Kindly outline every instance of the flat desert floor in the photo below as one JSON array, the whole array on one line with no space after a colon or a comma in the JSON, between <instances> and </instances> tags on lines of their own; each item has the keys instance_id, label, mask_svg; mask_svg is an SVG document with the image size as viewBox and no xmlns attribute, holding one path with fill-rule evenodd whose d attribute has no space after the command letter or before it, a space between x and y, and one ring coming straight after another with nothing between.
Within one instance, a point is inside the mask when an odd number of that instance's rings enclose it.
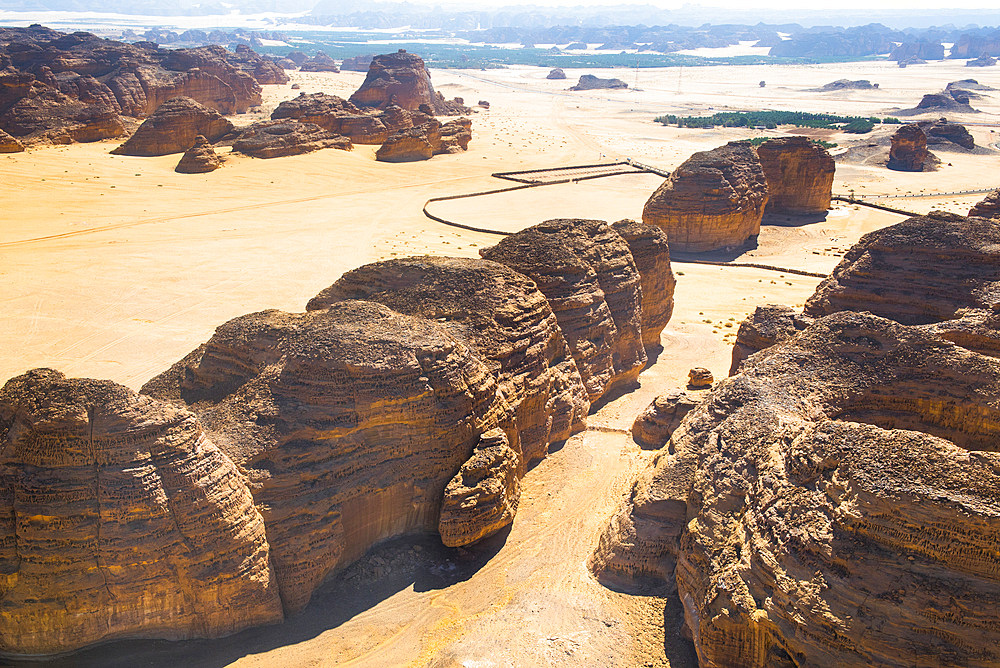
<instances>
[{"instance_id":1,"label":"flat desert floor","mask_svg":"<svg viewBox=\"0 0 1000 668\"><path fill-rule=\"evenodd\" d=\"M608 162L628 158L671 171L692 153L745 137L781 134L775 131L677 129L652 122L659 114L701 115L723 110L778 109L868 116L914 106L923 95L968 77L1000 89L1000 68L964 68L961 62L938 62L899 70L894 63L569 71L567 81L548 81L542 68L473 71L433 70L434 84L446 96L491 103L473 116L474 138L467 153L406 164L377 163L372 145L270 160L231 155L222 169L207 175L175 174L176 156L141 158L109 155L117 141L39 149L1 157L3 207L0 213L1 380L44 365L74 376L108 378L136 389L211 336L215 327L233 317L264 309L303 310L307 300L351 268L380 259L422 254L473 256L500 237L442 225L423 216L427 199L504 187L492 172ZM122 641L52 661L58 666L421 666L477 668L519 666L694 666L693 649L679 637L679 605L650 591L620 594L593 581L584 565L604 524L652 453L641 451L627 435L633 419L658 393L684 386L690 367L706 366L719 378L727 375L736 326L759 303L803 304L820 279L783 272L676 262L676 306L660 352L632 392L608 400L592 414L589 430L569 440L527 475L517 520L510 531L473 550L447 550L426 536L391 540L327 582L304 614L283 624L215 641ZM640 218L643 205L662 178L644 173L431 204L433 214L465 225L512 231L553 217ZM766 220L756 249L731 259L826 274L861 235L905 217L864 207L838 204L821 221ZM937 151L942 168L928 173L889 172L879 158L838 166L834 193L924 195L996 188L1000 152ZM979 146L990 147L1000 127L1000 90L972 101L981 113L949 117L968 124ZM303 92L324 91L346 97L360 85L364 74L292 74ZM888 200L894 206L920 213L936 208L966 213L982 193ZM579 73L626 79L627 91L568 92ZM262 110L236 118L238 124L265 118L279 101L298 94L287 86L267 86ZM810 90L840 78L872 80L879 89L820 92ZM840 143L860 138L821 131L813 134Z\"/></svg>"}]
</instances>

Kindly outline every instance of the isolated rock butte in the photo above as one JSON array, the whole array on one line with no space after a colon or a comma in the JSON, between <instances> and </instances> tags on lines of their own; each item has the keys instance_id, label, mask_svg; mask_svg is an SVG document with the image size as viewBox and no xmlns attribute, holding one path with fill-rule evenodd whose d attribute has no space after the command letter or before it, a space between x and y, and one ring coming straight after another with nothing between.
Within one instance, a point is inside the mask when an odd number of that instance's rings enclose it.
<instances>
[{"instance_id":1,"label":"isolated rock butte","mask_svg":"<svg viewBox=\"0 0 1000 668\"><path fill-rule=\"evenodd\" d=\"M560 68L554 68L547 74L546 79L551 80L563 80L567 78L565 72Z\"/></svg>"},{"instance_id":2,"label":"isolated rock butte","mask_svg":"<svg viewBox=\"0 0 1000 668\"><path fill-rule=\"evenodd\" d=\"M123 144L110 152L114 154L137 156L158 156L184 152L194 146L197 137L202 136L213 143L234 130L232 123L216 111L208 108L187 97L180 96L167 101L142 123L133 135Z\"/></svg>"},{"instance_id":3,"label":"isolated rock butte","mask_svg":"<svg viewBox=\"0 0 1000 668\"><path fill-rule=\"evenodd\" d=\"M573 219L555 219L541 223L506 237L497 245L480 251L481 257L503 264L532 279L548 300L571 350L591 402L596 401L614 386L633 382L646 364L647 358L642 344L641 323L641 280L626 241L604 221Z\"/></svg>"},{"instance_id":4,"label":"isolated rock butte","mask_svg":"<svg viewBox=\"0 0 1000 668\"><path fill-rule=\"evenodd\" d=\"M962 96L959 91L952 91L952 94L925 94L921 100L916 106L915 110L949 110L968 113L977 111L969 105L969 98Z\"/></svg>"},{"instance_id":5,"label":"isolated rock butte","mask_svg":"<svg viewBox=\"0 0 1000 668\"><path fill-rule=\"evenodd\" d=\"M773 139L763 142L756 150L767 181L769 195L765 211L769 213L799 215L825 213L830 206L835 169L835 161L827 150L803 136L794 136Z\"/></svg>"},{"instance_id":6,"label":"isolated rock butte","mask_svg":"<svg viewBox=\"0 0 1000 668\"><path fill-rule=\"evenodd\" d=\"M997 537L1000 533L1000 455L994 452L1000 433L1000 372L993 359L964 349L929 333L868 314L844 312L821 319L802 333L751 358L737 376L725 380L682 423L609 524L590 563L604 579L654 577L675 584L701 666L751 668L804 666L912 666L931 656L968 666L993 666L1000 658L1000 629Z\"/></svg>"},{"instance_id":7,"label":"isolated rock butte","mask_svg":"<svg viewBox=\"0 0 1000 668\"><path fill-rule=\"evenodd\" d=\"M889 160L887 165L889 169L918 172L924 170L924 164L928 159L930 155L927 149L927 137L918 124L906 124L899 128L892 136Z\"/></svg>"},{"instance_id":8,"label":"isolated rock butte","mask_svg":"<svg viewBox=\"0 0 1000 668\"><path fill-rule=\"evenodd\" d=\"M185 152L175 169L179 173L205 173L213 171L222 166L222 158L216 154L212 145L204 136L199 135L195 140L194 145Z\"/></svg>"},{"instance_id":9,"label":"isolated rock butte","mask_svg":"<svg viewBox=\"0 0 1000 668\"><path fill-rule=\"evenodd\" d=\"M612 228L621 235L628 245L639 274L642 293L642 345L648 350L661 348L660 335L672 316L676 281L671 269L668 240L666 235L659 227L630 219L623 219L612 224Z\"/></svg>"},{"instance_id":10,"label":"isolated rock butte","mask_svg":"<svg viewBox=\"0 0 1000 668\"><path fill-rule=\"evenodd\" d=\"M662 447L668 442L671 435L678 427L685 416L701 402L702 398L678 389L657 397L635 420L631 429L633 440L645 449L658 449Z\"/></svg>"},{"instance_id":11,"label":"isolated rock butte","mask_svg":"<svg viewBox=\"0 0 1000 668\"><path fill-rule=\"evenodd\" d=\"M969 213L969 217L994 218L1000 218L1000 190L995 190L989 194L982 200L972 207Z\"/></svg>"},{"instance_id":12,"label":"isolated rock butte","mask_svg":"<svg viewBox=\"0 0 1000 668\"><path fill-rule=\"evenodd\" d=\"M926 121L917 122L927 137L928 144L944 144L953 143L970 150L976 147L974 138L963 125L948 122L946 118L941 118L934 122Z\"/></svg>"},{"instance_id":13,"label":"isolated rock butte","mask_svg":"<svg viewBox=\"0 0 1000 668\"><path fill-rule=\"evenodd\" d=\"M761 221L768 198L767 181L756 152L749 142L731 142L710 151L696 153L678 167L654 193L645 204L642 219L644 223L656 225L666 232L672 252L703 252L739 246L759 234Z\"/></svg>"},{"instance_id":14,"label":"isolated rock butte","mask_svg":"<svg viewBox=\"0 0 1000 668\"><path fill-rule=\"evenodd\" d=\"M822 281L805 305L804 314L817 317L840 311L868 311L904 324L924 324L957 318L962 308L988 309L1000 301L1000 221L936 212L924 217L914 217L892 226L866 234L851 248L830 275Z\"/></svg>"},{"instance_id":15,"label":"isolated rock butte","mask_svg":"<svg viewBox=\"0 0 1000 668\"><path fill-rule=\"evenodd\" d=\"M456 119L443 124L432 118L426 122L407 129L402 129L389 136L376 152L376 160L387 162L408 162L428 159L434 155L462 152L466 150L471 139L471 120L464 118Z\"/></svg>"},{"instance_id":16,"label":"isolated rock butte","mask_svg":"<svg viewBox=\"0 0 1000 668\"><path fill-rule=\"evenodd\" d=\"M755 307L754 313L748 316L739 326L732 354L732 360L729 376L735 375L739 370L742 363L753 354L793 336L813 322L813 318L802 314L785 305L768 304Z\"/></svg>"},{"instance_id":17,"label":"isolated rock butte","mask_svg":"<svg viewBox=\"0 0 1000 668\"><path fill-rule=\"evenodd\" d=\"M577 85L573 86L568 90L575 91L602 89L627 89L629 84L617 78L601 79L593 75L586 74L581 75Z\"/></svg>"},{"instance_id":18,"label":"isolated rock butte","mask_svg":"<svg viewBox=\"0 0 1000 668\"><path fill-rule=\"evenodd\" d=\"M506 434L500 429L493 429L483 434L470 459L466 461L445 488L438 527L442 542L449 547L457 547L469 545L491 535L513 523L521 492L518 472L521 468L519 455L508 446Z\"/></svg>"},{"instance_id":19,"label":"isolated rock butte","mask_svg":"<svg viewBox=\"0 0 1000 668\"><path fill-rule=\"evenodd\" d=\"M233 151L260 158L271 158L302 154L317 150L328 148L352 150L351 139L327 131L315 124L285 121L266 121L253 124L241 130L240 136L233 144Z\"/></svg>"},{"instance_id":20,"label":"isolated rock butte","mask_svg":"<svg viewBox=\"0 0 1000 668\"><path fill-rule=\"evenodd\" d=\"M351 270L307 303L307 311L319 310L344 300L362 300L380 303L400 313L436 321L458 339L470 346L495 374L500 391L512 408L515 425L511 447L522 455L522 468L545 457L550 443L560 441L585 428L590 405L579 371L547 300L530 279L500 264L486 260L423 256L379 262Z\"/></svg>"},{"instance_id":21,"label":"isolated rock butte","mask_svg":"<svg viewBox=\"0 0 1000 668\"><path fill-rule=\"evenodd\" d=\"M353 301L302 314L266 311L237 318L219 327L211 339L143 388L144 394L189 405L214 441L248 476L255 503L262 512L285 613L302 611L316 587L332 569L350 564L377 542L415 530L436 531L444 487L471 454L482 433L511 421L510 408L498 394L495 378L474 353L438 323L399 314L380 304Z\"/></svg>"},{"instance_id":22,"label":"isolated rock butte","mask_svg":"<svg viewBox=\"0 0 1000 668\"><path fill-rule=\"evenodd\" d=\"M302 72L328 72L339 73L340 69L334 59L322 51L318 51L313 57L303 62L300 68Z\"/></svg>"},{"instance_id":23,"label":"isolated rock butte","mask_svg":"<svg viewBox=\"0 0 1000 668\"><path fill-rule=\"evenodd\" d=\"M417 55L400 50L396 53L377 55L371 61L366 78L361 87L350 97L350 101L360 108L372 107L382 109L391 104L413 111L419 110L421 103L435 107L436 97L425 62Z\"/></svg>"},{"instance_id":24,"label":"isolated rock butte","mask_svg":"<svg viewBox=\"0 0 1000 668\"><path fill-rule=\"evenodd\" d=\"M0 153L10 153L21 152L25 150L24 145L16 139L4 131L0 129Z\"/></svg>"},{"instance_id":25,"label":"isolated rock butte","mask_svg":"<svg viewBox=\"0 0 1000 668\"><path fill-rule=\"evenodd\" d=\"M66 378L57 371L39 368L11 380L0 391L0 508L0 567L5 576L0 584L0 650L20 654L47 654L72 650L93 643L126 637L178 639L222 636L250 627L281 622L282 610L263 522L247 486L234 464L207 438L191 412L144 397L110 381Z\"/></svg>"}]
</instances>

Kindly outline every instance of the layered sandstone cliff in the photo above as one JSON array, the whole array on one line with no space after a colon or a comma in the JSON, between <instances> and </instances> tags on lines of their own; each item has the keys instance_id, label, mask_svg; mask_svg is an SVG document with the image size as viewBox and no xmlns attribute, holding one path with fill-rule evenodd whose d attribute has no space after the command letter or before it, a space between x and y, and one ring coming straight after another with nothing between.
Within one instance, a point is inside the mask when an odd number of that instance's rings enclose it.
<instances>
[{"instance_id":1,"label":"layered sandstone cliff","mask_svg":"<svg viewBox=\"0 0 1000 668\"><path fill-rule=\"evenodd\" d=\"M759 234L760 224L768 197L767 181L756 152L748 142L732 142L715 150L696 153L676 169L653 194L644 206L642 219L644 223L656 225L665 230L672 252L703 252L739 246Z\"/></svg>"},{"instance_id":2,"label":"layered sandstone cliff","mask_svg":"<svg viewBox=\"0 0 1000 668\"><path fill-rule=\"evenodd\" d=\"M830 206L835 169L835 161L827 150L801 135L767 140L756 149L765 175L769 194L765 211L770 213L795 215L825 213Z\"/></svg>"},{"instance_id":3,"label":"layered sandstone cliff","mask_svg":"<svg viewBox=\"0 0 1000 668\"><path fill-rule=\"evenodd\" d=\"M924 166L930 155L927 149L927 136L917 124L908 124L903 126L892 135L890 153L887 168L902 171L924 171Z\"/></svg>"},{"instance_id":4,"label":"layered sandstone cliff","mask_svg":"<svg viewBox=\"0 0 1000 668\"><path fill-rule=\"evenodd\" d=\"M158 156L184 152L194 146L197 137L201 136L213 143L234 130L231 122L214 109L210 109L187 97L180 96L167 101L142 123L133 135L124 143L111 152L115 154L138 156Z\"/></svg>"},{"instance_id":5,"label":"layered sandstone cliff","mask_svg":"<svg viewBox=\"0 0 1000 668\"><path fill-rule=\"evenodd\" d=\"M240 131L240 136L233 144L233 151L260 158L271 158L302 154L327 148L351 150L353 146L350 139L325 130L315 124L284 121L265 121L250 125Z\"/></svg>"},{"instance_id":6,"label":"layered sandstone cliff","mask_svg":"<svg viewBox=\"0 0 1000 668\"><path fill-rule=\"evenodd\" d=\"M264 525L244 478L205 434L192 412L144 397L109 381L65 378L61 373L40 368L8 381L0 392L0 535L0 603L0 651L28 654L49 654L122 637L194 638L219 636L282 620L282 610Z\"/></svg>"},{"instance_id":7,"label":"layered sandstone cliff","mask_svg":"<svg viewBox=\"0 0 1000 668\"><path fill-rule=\"evenodd\" d=\"M613 229L621 235L628 245L640 277L642 296L642 339L644 347L648 350L660 348L660 335L672 316L676 281L670 266L669 246L667 236L659 227L628 219L612 223Z\"/></svg>"},{"instance_id":8,"label":"layered sandstone cliff","mask_svg":"<svg viewBox=\"0 0 1000 668\"><path fill-rule=\"evenodd\" d=\"M429 73L422 58L416 54L408 53L402 49L395 53L374 56L369 66L368 73L361 87L350 97L350 101L358 107L383 109L392 103L408 110L417 111L423 103L434 108L436 97Z\"/></svg>"}]
</instances>

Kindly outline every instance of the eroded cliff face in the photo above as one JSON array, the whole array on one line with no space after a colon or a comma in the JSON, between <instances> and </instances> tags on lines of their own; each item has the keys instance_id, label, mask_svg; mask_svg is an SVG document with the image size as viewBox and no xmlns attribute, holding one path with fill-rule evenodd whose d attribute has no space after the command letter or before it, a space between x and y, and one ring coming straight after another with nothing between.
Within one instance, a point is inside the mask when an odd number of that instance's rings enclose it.
<instances>
[{"instance_id":1,"label":"eroded cliff face","mask_svg":"<svg viewBox=\"0 0 1000 668\"><path fill-rule=\"evenodd\" d=\"M658 226L666 232L672 252L703 252L740 246L760 233L760 224L768 197L768 184L756 152L749 142L733 142L710 151L696 153L678 167L653 194L644 206L642 218L644 223Z\"/></svg>"},{"instance_id":2,"label":"eroded cliff face","mask_svg":"<svg viewBox=\"0 0 1000 668\"><path fill-rule=\"evenodd\" d=\"M613 229L621 235L628 245L640 276L642 295L642 339L644 347L648 350L660 349L660 335L672 316L676 281L670 266L669 246L667 236L659 227L632 220L625 219L612 224Z\"/></svg>"},{"instance_id":3,"label":"eroded cliff face","mask_svg":"<svg viewBox=\"0 0 1000 668\"><path fill-rule=\"evenodd\" d=\"M111 152L115 154L138 156L157 156L185 152L193 146L199 135L211 142L218 140L233 130L233 124L218 112L202 105L190 98L181 96L167 101L145 120L127 141Z\"/></svg>"},{"instance_id":4,"label":"eroded cliff face","mask_svg":"<svg viewBox=\"0 0 1000 668\"><path fill-rule=\"evenodd\" d=\"M942 339L933 326L905 326L873 315L844 312L823 318L798 335L749 359L738 375L723 381L681 424L605 531L590 566L602 577L631 579L642 576L664 579L676 587L702 667L827 666L910 666L935 656L955 665L992 666L1000 659L999 581L1000 500L998 496L1000 369L995 360Z\"/></svg>"},{"instance_id":5,"label":"eroded cliff face","mask_svg":"<svg viewBox=\"0 0 1000 668\"><path fill-rule=\"evenodd\" d=\"M0 650L28 654L63 652L101 641L130 636L178 639L222 636L248 627L280 622L282 610L263 522L246 482L230 459L210 441L191 412L141 396L109 381L66 378L59 372L40 368L8 381L0 392L0 606Z\"/></svg>"},{"instance_id":6,"label":"eroded cliff face","mask_svg":"<svg viewBox=\"0 0 1000 668\"><path fill-rule=\"evenodd\" d=\"M221 326L207 343L142 389L145 394L190 405L214 441L248 474L253 498L263 517L285 612L291 614L304 608L317 584L335 567L352 562L376 542L414 530L436 530L444 487L468 458L483 432L511 422L511 408L499 393L494 377L472 350L436 322L403 315L373 302L350 301L302 314L267 311L238 318Z\"/></svg>"},{"instance_id":7,"label":"eroded cliff face","mask_svg":"<svg viewBox=\"0 0 1000 668\"><path fill-rule=\"evenodd\" d=\"M738 372L743 361L755 353L793 336L810 324L813 318L797 312L786 305L767 304L758 307L739 326L732 354L732 361L729 375L734 375Z\"/></svg>"},{"instance_id":8,"label":"eroded cliff face","mask_svg":"<svg viewBox=\"0 0 1000 668\"><path fill-rule=\"evenodd\" d=\"M835 161L826 149L814 143L808 137L795 136L772 139L764 142L756 149L767 181L769 195L765 211L771 213L796 215L825 213L830 206L835 169Z\"/></svg>"}]
</instances>

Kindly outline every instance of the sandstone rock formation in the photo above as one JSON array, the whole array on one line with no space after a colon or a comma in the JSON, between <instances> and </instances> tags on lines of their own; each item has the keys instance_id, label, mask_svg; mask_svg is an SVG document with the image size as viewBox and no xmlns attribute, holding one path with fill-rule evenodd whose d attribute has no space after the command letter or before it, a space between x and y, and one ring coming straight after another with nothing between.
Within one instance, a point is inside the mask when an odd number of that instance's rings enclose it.
<instances>
[{"instance_id":1,"label":"sandstone rock formation","mask_svg":"<svg viewBox=\"0 0 1000 668\"><path fill-rule=\"evenodd\" d=\"M205 435L192 412L147 398L109 381L66 378L57 371L38 369L8 381L0 392L0 504L2 511L0 566L4 574L0 596L5 613L0 618L0 651L24 654L47 654L72 650L88 644L124 637L179 639L228 635L244 628L280 622L282 610L263 523L246 483L234 465Z\"/></svg>"},{"instance_id":2,"label":"sandstone rock formation","mask_svg":"<svg viewBox=\"0 0 1000 668\"><path fill-rule=\"evenodd\" d=\"M0 129L0 153L10 153L21 152L25 150L24 145L19 141L4 131Z\"/></svg>"},{"instance_id":3,"label":"sandstone rock formation","mask_svg":"<svg viewBox=\"0 0 1000 668\"><path fill-rule=\"evenodd\" d=\"M288 83L289 79L280 65L259 55L248 44L238 44L233 52L226 52L225 57L226 61L238 69L252 76L258 84L267 85L283 85Z\"/></svg>"},{"instance_id":4,"label":"sandstone rock formation","mask_svg":"<svg viewBox=\"0 0 1000 668\"><path fill-rule=\"evenodd\" d=\"M315 55L301 64L300 69L303 72L328 72L339 73L340 69L334 59L322 51L318 51Z\"/></svg>"},{"instance_id":5,"label":"sandstone rock formation","mask_svg":"<svg viewBox=\"0 0 1000 668\"><path fill-rule=\"evenodd\" d=\"M445 486L471 454L483 433L511 420L510 408L500 395L493 375L468 346L455 339L442 324L397 313L377 303L350 301L302 314L266 311L237 318L219 327L209 341L142 389L148 395L191 406L214 442L248 475L255 503L261 511L285 613L301 611L315 588L330 571L358 559L372 544L414 530L436 530Z\"/></svg>"},{"instance_id":6,"label":"sandstone rock formation","mask_svg":"<svg viewBox=\"0 0 1000 668\"><path fill-rule=\"evenodd\" d=\"M927 137L918 124L906 124L901 127L892 135L889 159L887 168L901 171L924 171L924 166L930 155L927 149Z\"/></svg>"},{"instance_id":7,"label":"sandstone rock formation","mask_svg":"<svg viewBox=\"0 0 1000 668\"><path fill-rule=\"evenodd\" d=\"M642 222L658 226L666 232L672 252L703 252L739 246L759 234L760 224L768 197L767 181L756 152L748 142L732 142L710 151L696 153L676 169L645 203Z\"/></svg>"},{"instance_id":8,"label":"sandstone rock formation","mask_svg":"<svg viewBox=\"0 0 1000 668\"><path fill-rule=\"evenodd\" d=\"M680 390L675 390L659 396L636 418L631 429L633 440L645 449L658 449L664 446L685 416L701 402L700 398Z\"/></svg>"},{"instance_id":9,"label":"sandstone rock formation","mask_svg":"<svg viewBox=\"0 0 1000 668\"><path fill-rule=\"evenodd\" d=\"M445 488L438 528L443 543L449 547L458 547L472 544L499 531L513 522L520 496L520 483L518 472L520 465L518 454L508 446L507 437L501 429L493 429L483 434L470 459L466 461Z\"/></svg>"},{"instance_id":10,"label":"sandstone rock formation","mask_svg":"<svg viewBox=\"0 0 1000 668\"><path fill-rule=\"evenodd\" d=\"M299 66L292 60L288 58L282 58L275 61L275 64L283 70L297 70ZM293 84L294 86L299 84Z\"/></svg>"},{"instance_id":11,"label":"sandstone rock formation","mask_svg":"<svg viewBox=\"0 0 1000 668\"><path fill-rule=\"evenodd\" d=\"M517 440L510 445L522 455L523 466L545 457L549 443L561 441L584 428L590 406L580 374L547 299L528 278L494 261L426 256L373 263L348 272L309 302L306 308L311 311L325 308L334 303L351 299L377 302L406 315L421 317L441 323L453 336L469 345L496 375L500 391L511 406L516 424Z\"/></svg>"},{"instance_id":12,"label":"sandstone rock formation","mask_svg":"<svg viewBox=\"0 0 1000 668\"><path fill-rule=\"evenodd\" d=\"M383 144L391 134L430 121L430 117L420 112L410 112L396 105L389 105L380 111L372 109L364 112L353 104L337 96L324 93L308 94L302 93L296 98L282 102L271 115L272 120L292 119L315 124L331 132L350 137L353 143L362 144Z\"/></svg>"},{"instance_id":13,"label":"sandstone rock formation","mask_svg":"<svg viewBox=\"0 0 1000 668\"><path fill-rule=\"evenodd\" d=\"M702 367L696 367L689 370L688 379L688 386L692 388L706 388L711 387L714 382L714 377L710 370Z\"/></svg>"},{"instance_id":14,"label":"sandstone rock formation","mask_svg":"<svg viewBox=\"0 0 1000 668\"><path fill-rule=\"evenodd\" d=\"M830 206L835 169L835 161L826 149L813 142L803 135L766 140L756 149L767 181L769 195L765 211L769 213L795 215L825 213Z\"/></svg>"},{"instance_id":15,"label":"sandstone rock formation","mask_svg":"<svg viewBox=\"0 0 1000 668\"><path fill-rule=\"evenodd\" d=\"M973 206L968 215L971 217L990 218L1000 218L1000 190L995 190L982 200Z\"/></svg>"},{"instance_id":16,"label":"sandstone rock formation","mask_svg":"<svg viewBox=\"0 0 1000 668\"><path fill-rule=\"evenodd\" d=\"M563 80L567 78L565 72L560 68L554 68L547 74L546 79L553 80Z\"/></svg>"},{"instance_id":17,"label":"sandstone rock formation","mask_svg":"<svg viewBox=\"0 0 1000 668\"><path fill-rule=\"evenodd\" d=\"M941 118L936 121L922 121L917 123L926 135L928 145L934 144L939 145L955 144L969 150L975 148L974 138L963 125L948 122L947 118Z\"/></svg>"},{"instance_id":18,"label":"sandstone rock formation","mask_svg":"<svg viewBox=\"0 0 1000 668\"><path fill-rule=\"evenodd\" d=\"M787 305L767 304L756 307L755 311L740 324L732 354L732 362L729 375L734 375L738 372L743 361L753 354L793 336L813 322L813 318L797 312Z\"/></svg>"},{"instance_id":19,"label":"sandstone rock formation","mask_svg":"<svg viewBox=\"0 0 1000 668\"><path fill-rule=\"evenodd\" d=\"M818 317L839 311L868 311L904 324L923 324L953 319L965 308L988 309L1000 300L1000 221L936 212L924 217L914 217L892 226L866 234L845 255L841 262L805 303L805 315Z\"/></svg>"},{"instance_id":20,"label":"sandstone rock formation","mask_svg":"<svg viewBox=\"0 0 1000 668\"><path fill-rule=\"evenodd\" d=\"M601 79L593 75L587 74L581 75L577 84L568 90L575 91L602 89L626 89L629 84L617 78Z\"/></svg>"},{"instance_id":21,"label":"sandstone rock formation","mask_svg":"<svg viewBox=\"0 0 1000 668\"><path fill-rule=\"evenodd\" d=\"M633 382L647 362L641 335L641 295L640 278L626 241L603 221L557 219L544 222L507 237L495 246L480 251L481 257L503 264L532 279L549 301L572 353L591 401L596 401L614 386Z\"/></svg>"},{"instance_id":22,"label":"sandstone rock formation","mask_svg":"<svg viewBox=\"0 0 1000 668\"><path fill-rule=\"evenodd\" d=\"M947 657L946 662L978 667L993 666L1000 657L1000 629L997 537L1000 526L996 489L1000 483L997 435L1000 431L1000 370L993 359L943 341L932 333L867 314L844 312L823 318L798 335L751 358L736 377L725 380L682 423L609 524L590 565L603 578L659 577L675 586L701 666L752 668L768 666L908 666Z\"/></svg>"},{"instance_id":23,"label":"sandstone rock formation","mask_svg":"<svg viewBox=\"0 0 1000 668\"><path fill-rule=\"evenodd\" d=\"M376 160L387 162L408 162L428 159L434 155L466 151L471 137L471 120L464 118L456 119L443 124L432 118L425 123L397 131L386 139L376 153Z\"/></svg>"},{"instance_id":24,"label":"sandstone rock formation","mask_svg":"<svg viewBox=\"0 0 1000 668\"><path fill-rule=\"evenodd\" d=\"M956 94L925 94L921 100L914 109L908 113L924 113L932 111L950 111L964 113L974 113L978 111L969 105L970 100L966 97L963 97L960 93Z\"/></svg>"},{"instance_id":25,"label":"sandstone rock formation","mask_svg":"<svg viewBox=\"0 0 1000 668\"><path fill-rule=\"evenodd\" d=\"M187 97L180 96L167 101L142 123L133 135L124 143L111 152L115 154L137 156L157 156L184 152L194 146L197 137L202 136L213 143L234 130L232 123L216 111L208 108Z\"/></svg>"},{"instance_id":26,"label":"sandstone rock formation","mask_svg":"<svg viewBox=\"0 0 1000 668\"><path fill-rule=\"evenodd\" d=\"M676 284L676 280L671 270L667 235L659 227L628 219L612 223L612 227L627 243L640 276L642 296L642 337L643 345L647 350L660 349L660 335L672 316L674 301L673 297Z\"/></svg>"},{"instance_id":27,"label":"sandstone rock formation","mask_svg":"<svg viewBox=\"0 0 1000 668\"><path fill-rule=\"evenodd\" d=\"M341 69L344 71L355 71L368 72L371 63L375 56L374 54L368 54L344 59L341 64Z\"/></svg>"},{"instance_id":28,"label":"sandstone rock formation","mask_svg":"<svg viewBox=\"0 0 1000 668\"><path fill-rule=\"evenodd\" d=\"M352 144L350 139L327 131L312 123L281 121L266 121L253 124L241 130L239 138L233 143L233 151L260 158L270 158L297 155L327 148L351 150Z\"/></svg>"},{"instance_id":29,"label":"sandstone rock formation","mask_svg":"<svg viewBox=\"0 0 1000 668\"><path fill-rule=\"evenodd\" d=\"M413 111L418 110L421 104L428 104L433 108L437 100L430 78L430 74L421 57L401 49L396 53L375 56L371 61L366 79L360 88L349 98L357 107L382 109L391 104L395 104L405 109Z\"/></svg>"},{"instance_id":30,"label":"sandstone rock formation","mask_svg":"<svg viewBox=\"0 0 1000 668\"><path fill-rule=\"evenodd\" d=\"M178 173L205 173L213 171L222 166L222 158L216 154L211 143L203 136L199 134L196 138L193 146L185 152L175 169Z\"/></svg>"},{"instance_id":31,"label":"sandstone rock formation","mask_svg":"<svg viewBox=\"0 0 1000 668\"><path fill-rule=\"evenodd\" d=\"M88 142L123 136L127 131L119 113L98 104L91 104L64 94L53 88L38 86L33 88L32 94L19 99L0 113L0 127L23 143L41 143L64 144L75 142Z\"/></svg>"},{"instance_id":32,"label":"sandstone rock formation","mask_svg":"<svg viewBox=\"0 0 1000 668\"><path fill-rule=\"evenodd\" d=\"M985 54L983 54L977 58L968 60L965 65L967 67L984 67L995 66L997 63L997 59Z\"/></svg>"},{"instance_id":33,"label":"sandstone rock formation","mask_svg":"<svg viewBox=\"0 0 1000 668\"><path fill-rule=\"evenodd\" d=\"M867 90L877 88L877 84L873 85L869 80L857 80L839 79L822 86L816 90L824 91L841 90Z\"/></svg>"}]
</instances>

